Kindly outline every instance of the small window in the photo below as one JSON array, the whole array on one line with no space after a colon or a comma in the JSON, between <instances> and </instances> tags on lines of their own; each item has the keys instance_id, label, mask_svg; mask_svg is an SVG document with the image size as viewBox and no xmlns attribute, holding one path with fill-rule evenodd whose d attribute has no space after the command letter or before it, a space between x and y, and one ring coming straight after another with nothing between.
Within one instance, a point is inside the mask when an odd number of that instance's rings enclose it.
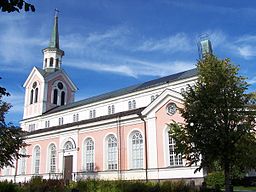
<instances>
[{"instance_id":1,"label":"small window","mask_svg":"<svg viewBox=\"0 0 256 192\"><path fill-rule=\"evenodd\" d=\"M96 110L94 109L95 110L90 110L89 114L89 118L95 118L96 116Z\"/></svg>"},{"instance_id":2,"label":"small window","mask_svg":"<svg viewBox=\"0 0 256 192\"><path fill-rule=\"evenodd\" d=\"M115 106L113 105L109 106L108 107L108 112L109 116L110 114L114 114L115 112Z\"/></svg>"},{"instance_id":3,"label":"small window","mask_svg":"<svg viewBox=\"0 0 256 192\"><path fill-rule=\"evenodd\" d=\"M53 67L53 58L51 56L50 61L50 67Z\"/></svg>"},{"instance_id":4,"label":"small window","mask_svg":"<svg viewBox=\"0 0 256 192\"><path fill-rule=\"evenodd\" d=\"M132 102L130 100L128 103L128 108L129 110L132 109Z\"/></svg>"},{"instance_id":5,"label":"small window","mask_svg":"<svg viewBox=\"0 0 256 192\"><path fill-rule=\"evenodd\" d=\"M153 94L151 97L151 102L154 101L155 98Z\"/></svg>"},{"instance_id":6,"label":"small window","mask_svg":"<svg viewBox=\"0 0 256 192\"><path fill-rule=\"evenodd\" d=\"M66 150L70 150L75 148L72 143L71 141L67 141L64 146L65 151Z\"/></svg>"},{"instance_id":7,"label":"small window","mask_svg":"<svg viewBox=\"0 0 256 192\"><path fill-rule=\"evenodd\" d=\"M56 62L56 68L59 68L59 59L57 57Z\"/></svg>"},{"instance_id":8,"label":"small window","mask_svg":"<svg viewBox=\"0 0 256 192\"><path fill-rule=\"evenodd\" d=\"M50 126L50 121L48 120L46 121L45 122L45 128L49 128Z\"/></svg>"},{"instance_id":9,"label":"small window","mask_svg":"<svg viewBox=\"0 0 256 192\"><path fill-rule=\"evenodd\" d=\"M108 114L111 114L111 106L108 106Z\"/></svg>"},{"instance_id":10,"label":"small window","mask_svg":"<svg viewBox=\"0 0 256 192\"><path fill-rule=\"evenodd\" d=\"M61 105L64 105L65 103L65 92L63 90L61 93Z\"/></svg>"},{"instance_id":11,"label":"small window","mask_svg":"<svg viewBox=\"0 0 256 192\"><path fill-rule=\"evenodd\" d=\"M53 98L53 104L56 104L57 106L58 94L58 90L56 89L54 89Z\"/></svg>"},{"instance_id":12,"label":"small window","mask_svg":"<svg viewBox=\"0 0 256 192\"><path fill-rule=\"evenodd\" d=\"M45 58L44 66L47 67L47 58Z\"/></svg>"},{"instance_id":13,"label":"small window","mask_svg":"<svg viewBox=\"0 0 256 192\"><path fill-rule=\"evenodd\" d=\"M136 102L137 101L133 100L132 105L133 109L137 108L136 107Z\"/></svg>"},{"instance_id":14,"label":"small window","mask_svg":"<svg viewBox=\"0 0 256 192\"><path fill-rule=\"evenodd\" d=\"M61 117L59 119L59 125L63 125L64 121L64 119L65 118Z\"/></svg>"},{"instance_id":15,"label":"small window","mask_svg":"<svg viewBox=\"0 0 256 192\"><path fill-rule=\"evenodd\" d=\"M33 104L33 100L34 90L32 89L30 93L30 104Z\"/></svg>"},{"instance_id":16,"label":"small window","mask_svg":"<svg viewBox=\"0 0 256 192\"><path fill-rule=\"evenodd\" d=\"M33 102L37 103L38 101L38 88L36 88L35 91L35 101Z\"/></svg>"},{"instance_id":17,"label":"small window","mask_svg":"<svg viewBox=\"0 0 256 192\"><path fill-rule=\"evenodd\" d=\"M79 120L79 114L74 114L73 117L73 122L78 122Z\"/></svg>"},{"instance_id":18,"label":"small window","mask_svg":"<svg viewBox=\"0 0 256 192\"><path fill-rule=\"evenodd\" d=\"M29 132L35 131L35 124L30 124L29 127Z\"/></svg>"}]
</instances>

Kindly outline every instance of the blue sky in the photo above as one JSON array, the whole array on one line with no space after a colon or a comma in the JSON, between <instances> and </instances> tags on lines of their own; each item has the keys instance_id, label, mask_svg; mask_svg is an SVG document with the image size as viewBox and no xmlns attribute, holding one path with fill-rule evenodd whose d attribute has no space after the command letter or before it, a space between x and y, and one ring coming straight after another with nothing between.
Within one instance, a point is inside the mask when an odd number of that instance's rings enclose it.
<instances>
[{"instance_id":1,"label":"blue sky","mask_svg":"<svg viewBox=\"0 0 256 192\"><path fill-rule=\"evenodd\" d=\"M185 70L193 68L198 59L197 42L200 34L208 34L213 46L214 53L221 58L231 58L232 62L240 66L240 74L246 76L251 84L249 91L254 91L256 86L255 70L256 66L256 1L246 0L217 0L213 1L199 0L131 0L127 1L119 0L54 0L30 0L36 7L36 13L1 13L0 22L0 78L0 86L6 87L12 96L5 99L13 105L6 119L16 124L22 119L24 94L24 90L22 86L33 66L42 67L43 56L41 50L49 45L50 34L53 26L54 8L60 9L59 18L60 46L65 52L62 66L79 89L76 95L76 100L82 99L109 91Z\"/></svg>"}]
</instances>

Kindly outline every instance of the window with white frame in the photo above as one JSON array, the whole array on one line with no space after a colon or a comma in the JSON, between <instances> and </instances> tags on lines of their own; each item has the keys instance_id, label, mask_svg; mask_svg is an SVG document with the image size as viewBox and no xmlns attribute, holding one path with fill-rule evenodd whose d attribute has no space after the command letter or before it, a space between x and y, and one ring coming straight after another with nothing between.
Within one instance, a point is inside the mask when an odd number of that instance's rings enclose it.
<instances>
[{"instance_id":1,"label":"window with white frame","mask_svg":"<svg viewBox=\"0 0 256 192\"><path fill-rule=\"evenodd\" d=\"M30 124L29 126L29 130L28 131L30 132L35 131L35 124Z\"/></svg>"},{"instance_id":2,"label":"window with white frame","mask_svg":"<svg viewBox=\"0 0 256 192\"><path fill-rule=\"evenodd\" d=\"M130 101L128 101L128 108L129 110L137 108L136 107L136 101L134 100Z\"/></svg>"},{"instance_id":3,"label":"window with white frame","mask_svg":"<svg viewBox=\"0 0 256 192\"><path fill-rule=\"evenodd\" d=\"M34 154L33 152L34 158L33 156L34 162L34 174L39 174L40 166L40 147L38 146L37 145L34 149Z\"/></svg>"},{"instance_id":4,"label":"window with white frame","mask_svg":"<svg viewBox=\"0 0 256 192\"><path fill-rule=\"evenodd\" d=\"M30 104L37 103L38 101L38 83L35 81L32 86L32 88L30 92Z\"/></svg>"},{"instance_id":5,"label":"window with white frame","mask_svg":"<svg viewBox=\"0 0 256 192\"><path fill-rule=\"evenodd\" d=\"M134 169L143 168L143 139L142 134L138 131L136 131L132 133L131 138L131 160L132 168Z\"/></svg>"},{"instance_id":6,"label":"window with white frame","mask_svg":"<svg viewBox=\"0 0 256 192\"><path fill-rule=\"evenodd\" d=\"M20 154L21 152L22 156L19 160L19 174L24 175L25 174L26 166L26 149L22 148Z\"/></svg>"},{"instance_id":7,"label":"window with white frame","mask_svg":"<svg viewBox=\"0 0 256 192\"><path fill-rule=\"evenodd\" d=\"M96 116L96 110L94 109L95 110L90 110L89 118L95 118Z\"/></svg>"},{"instance_id":8,"label":"window with white frame","mask_svg":"<svg viewBox=\"0 0 256 192\"><path fill-rule=\"evenodd\" d=\"M85 166L86 171L94 171L94 148L95 148L93 140L90 138L89 138L85 140L84 144L85 154L84 152L85 156L85 163L84 168Z\"/></svg>"},{"instance_id":9,"label":"window with white frame","mask_svg":"<svg viewBox=\"0 0 256 192\"><path fill-rule=\"evenodd\" d=\"M56 171L56 159L57 155L56 146L53 144L52 143L49 147L49 159L50 157L49 162L49 172L51 173L55 173Z\"/></svg>"},{"instance_id":10,"label":"window with white frame","mask_svg":"<svg viewBox=\"0 0 256 192\"><path fill-rule=\"evenodd\" d=\"M11 171L12 173L12 167L8 166L4 168L4 175L8 176L12 174Z\"/></svg>"},{"instance_id":11,"label":"window with white frame","mask_svg":"<svg viewBox=\"0 0 256 192\"><path fill-rule=\"evenodd\" d=\"M109 107L108 105L108 112L109 116L110 114L114 114L115 112L115 106L114 105L110 105Z\"/></svg>"},{"instance_id":12,"label":"window with white frame","mask_svg":"<svg viewBox=\"0 0 256 192\"><path fill-rule=\"evenodd\" d=\"M78 114L73 114L73 122L78 122L79 120L79 114L77 113Z\"/></svg>"},{"instance_id":13,"label":"window with white frame","mask_svg":"<svg viewBox=\"0 0 256 192\"><path fill-rule=\"evenodd\" d=\"M63 125L64 121L64 119L65 118L61 117L59 119L59 125Z\"/></svg>"},{"instance_id":14,"label":"window with white frame","mask_svg":"<svg viewBox=\"0 0 256 192\"><path fill-rule=\"evenodd\" d=\"M175 151L175 145L176 145L175 141L168 132L169 144L169 166L182 166L183 164L182 159L182 155L180 154L176 154Z\"/></svg>"},{"instance_id":15,"label":"window with white frame","mask_svg":"<svg viewBox=\"0 0 256 192\"><path fill-rule=\"evenodd\" d=\"M52 103L58 105L65 105L66 103L66 93L67 89L64 83L60 82L61 81L58 81L54 82L52 93Z\"/></svg>"},{"instance_id":16,"label":"window with white frame","mask_svg":"<svg viewBox=\"0 0 256 192\"><path fill-rule=\"evenodd\" d=\"M75 148L72 142L71 141L67 141L64 145L64 149L66 150L70 150Z\"/></svg>"},{"instance_id":17,"label":"window with white frame","mask_svg":"<svg viewBox=\"0 0 256 192\"><path fill-rule=\"evenodd\" d=\"M117 138L113 135L112 134L107 137L107 168L110 170L116 170L117 168L117 154L118 156L117 149Z\"/></svg>"},{"instance_id":18,"label":"window with white frame","mask_svg":"<svg viewBox=\"0 0 256 192\"><path fill-rule=\"evenodd\" d=\"M45 128L49 128L50 126L50 121L48 120L46 121L45 122Z\"/></svg>"}]
</instances>

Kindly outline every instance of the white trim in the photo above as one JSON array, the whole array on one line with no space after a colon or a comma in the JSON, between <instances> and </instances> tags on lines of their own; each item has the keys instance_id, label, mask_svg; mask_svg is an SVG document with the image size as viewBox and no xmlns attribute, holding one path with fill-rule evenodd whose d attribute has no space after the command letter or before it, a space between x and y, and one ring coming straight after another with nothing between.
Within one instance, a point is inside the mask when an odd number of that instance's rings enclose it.
<instances>
[{"instance_id":1,"label":"white trim","mask_svg":"<svg viewBox=\"0 0 256 192\"><path fill-rule=\"evenodd\" d=\"M132 163L132 137L133 133L138 131L142 135L143 141L143 164L142 168L138 168L139 169L143 169L145 164L145 140L143 132L139 129L137 128L135 128L131 130L127 135L127 141L126 139L127 147L127 158L128 156L127 163L127 169L129 170L133 169L137 169L137 168L133 168Z\"/></svg>"}]
</instances>

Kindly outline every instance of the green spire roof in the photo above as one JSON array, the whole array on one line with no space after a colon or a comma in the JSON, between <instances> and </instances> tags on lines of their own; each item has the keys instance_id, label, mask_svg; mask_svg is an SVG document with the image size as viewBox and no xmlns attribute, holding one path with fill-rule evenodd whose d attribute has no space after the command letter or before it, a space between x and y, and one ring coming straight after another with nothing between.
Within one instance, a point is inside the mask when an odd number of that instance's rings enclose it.
<instances>
[{"instance_id":1,"label":"green spire roof","mask_svg":"<svg viewBox=\"0 0 256 192\"><path fill-rule=\"evenodd\" d=\"M51 36L50 42L49 45L50 48L55 48L59 49L59 40L58 25L58 10L55 10L54 26L53 29Z\"/></svg>"}]
</instances>

